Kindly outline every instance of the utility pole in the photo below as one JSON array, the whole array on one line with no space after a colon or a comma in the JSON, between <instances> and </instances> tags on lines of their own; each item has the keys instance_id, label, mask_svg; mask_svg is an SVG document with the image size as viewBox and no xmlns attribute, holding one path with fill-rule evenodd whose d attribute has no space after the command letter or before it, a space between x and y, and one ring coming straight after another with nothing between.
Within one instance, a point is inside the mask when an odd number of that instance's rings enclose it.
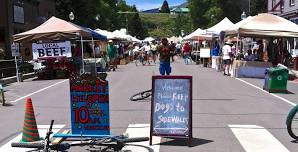
<instances>
[{"instance_id":1,"label":"utility pole","mask_svg":"<svg viewBox=\"0 0 298 152\"><path fill-rule=\"evenodd\" d=\"M251 2L250 1L252 0L248 0L248 4L249 2L248 7L249 7L248 12L249 17L251 14Z\"/></svg>"}]
</instances>

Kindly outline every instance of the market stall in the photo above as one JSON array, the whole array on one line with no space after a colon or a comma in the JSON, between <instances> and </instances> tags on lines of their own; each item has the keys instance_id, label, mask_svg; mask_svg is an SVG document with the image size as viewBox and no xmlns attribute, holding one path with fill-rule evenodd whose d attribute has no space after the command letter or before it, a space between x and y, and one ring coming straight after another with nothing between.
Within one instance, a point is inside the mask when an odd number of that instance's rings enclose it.
<instances>
[{"instance_id":1,"label":"market stall","mask_svg":"<svg viewBox=\"0 0 298 152\"><path fill-rule=\"evenodd\" d=\"M72 73L84 72L84 62L82 62L84 58L84 44L83 46L85 40L93 40L93 36L91 31L87 29L74 24L55 17L54 16L39 26L31 30L21 33L14 35L14 43L32 43L31 53L33 57L33 61L38 63L42 63L44 68L39 70L37 74L41 78L47 79L55 77L59 77L59 72L64 72L63 77L68 77Z\"/></svg>"},{"instance_id":2,"label":"market stall","mask_svg":"<svg viewBox=\"0 0 298 152\"><path fill-rule=\"evenodd\" d=\"M228 18L225 18L213 26L207 29L203 30L199 28L197 30L185 37L184 38L185 40L189 40L189 39L198 41L199 47L200 59L201 57L204 66L207 67L208 63L209 65L209 60L211 57L211 51L216 40L220 37L220 33L223 31L224 31L234 25ZM216 68L215 63L216 65L216 60L220 59L219 58L217 55L216 57L212 57L213 63L211 66L212 68Z\"/></svg>"},{"instance_id":3,"label":"market stall","mask_svg":"<svg viewBox=\"0 0 298 152\"><path fill-rule=\"evenodd\" d=\"M277 45L283 46L284 40L283 42L282 38L293 38L298 37L298 26L294 23L283 18L272 14L263 13L252 17L249 17L239 22L230 28L225 31L227 35L236 35L240 42L237 41L237 46L240 46L241 49L237 51L237 54L245 54L248 50L243 50L244 46L242 42L243 38L253 38L255 39L260 38L260 45L262 45L262 49L260 53L263 54L272 54L277 52L281 52L281 55L287 54L287 51L284 52L284 48L279 47L271 49L265 42L265 39L272 45L276 44ZM264 78L266 68L273 66L275 66L271 63L276 64L281 61L277 61L273 58L269 63L264 60L264 55L256 54L260 56L258 61L238 61L236 60L232 67L232 76L239 77L253 77ZM253 49L252 44L249 49Z\"/></svg>"}]
</instances>

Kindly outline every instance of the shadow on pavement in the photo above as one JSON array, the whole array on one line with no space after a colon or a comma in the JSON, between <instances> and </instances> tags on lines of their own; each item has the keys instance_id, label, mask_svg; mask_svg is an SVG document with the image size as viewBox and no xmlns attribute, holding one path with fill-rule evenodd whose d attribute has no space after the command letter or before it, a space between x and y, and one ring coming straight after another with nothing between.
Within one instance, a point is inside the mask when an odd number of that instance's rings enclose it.
<instances>
[{"instance_id":1,"label":"shadow on pavement","mask_svg":"<svg viewBox=\"0 0 298 152\"><path fill-rule=\"evenodd\" d=\"M7 107L9 107L14 106L14 105L10 103L6 103L2 106Z\"/></svg>"},{"instance_id":2,"label":"shadow on pavement","mask_svg":"<svg viewBox=\"0 0 298 152\"><path fill-rule=\"evenodd\" d=\"M151 148L146 146L134 144L125 144L129 146L141 147L145 149L147 149L145 150L149 152L153 152L155 151ZM121 150L124 152L131 152L131 150Z\"/></svg>"},{"instance_id":3,"label":"shadow on pavement","mask_svg":"<svg viewBox=\"0 0 298 152\"><path fill-rule=\"evenodd\" d=\"M129 101L134 102L151 102L151 98L148 98L146 99L134 101L129 100Z\"/></svg>"},{"instance_id":4,"label":"shadow on pavement","mask_svg":"<svg viewBox=\"0 0 298 152\"><path fill-rule=\"evenodd\" d=\"M166 138L171 140L169 141L168 141L160 143L160 145L175 146L188 146L188 140L187 138L183 139L179 138L173 139L172 140L169 138ZM206 144L213 142L215 141L211 140L196 138L192 138L191 146L189 147L194 147Z\"/></svg>"}]
</instances>

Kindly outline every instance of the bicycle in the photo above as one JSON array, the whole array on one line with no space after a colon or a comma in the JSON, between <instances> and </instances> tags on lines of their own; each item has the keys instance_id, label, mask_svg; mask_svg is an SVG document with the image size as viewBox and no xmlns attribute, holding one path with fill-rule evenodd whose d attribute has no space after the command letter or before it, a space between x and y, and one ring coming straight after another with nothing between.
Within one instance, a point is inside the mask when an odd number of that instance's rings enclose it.
<instances>
[{"instance_id":1,"label":"bicycle","mask_svg":"<svg viewBox=\"0 0 298 152\"><path fill-rule=\"evenodd\" d=\"M131 102L132 101L136 101L145 99L151 96L152 94L152 90L151 89L149 90L143 91L135 94L130 97Z\"/></svg>"},{"instance_id":2,"label":"bicycle","mask_svg":"<svg viewBox=\"0 0 298 152\"><path fill-rule=\"evenodd\" d=\"M298 112L297 114L298 110L298 105L297 105L293 108L292 108L287 117L286 122L287 130L289 134L293 139L298 140Z\"/></svg>"},{"instance_id":3,"label":"bicycle","mask_svg":"<svg viewBox=\"0 0 298 152\"><path fill-rule=\"evenodd\" d=\"M52 133L52 128L54 121L55 120L52 120L49 131L48 132L44 141L40 142L28 143L12 143L11 145L12 147L21 148L31 148L35 149L35 151L45 152L56 151L66 151L76 146L89 146L90 148L94 148L96 149L91 151L103 152L114 151L118 152L122 150L122 149L126 144L127 143L137 142L148 141L150 137L142 137L130 138L124 135L116 136L112 136L100 138L82 139L79 141L74 142L70 143L64 143L52 144L50 140L50 136ZM97 146L99 147L94 147Z\"/></svg>"}]
</instances>

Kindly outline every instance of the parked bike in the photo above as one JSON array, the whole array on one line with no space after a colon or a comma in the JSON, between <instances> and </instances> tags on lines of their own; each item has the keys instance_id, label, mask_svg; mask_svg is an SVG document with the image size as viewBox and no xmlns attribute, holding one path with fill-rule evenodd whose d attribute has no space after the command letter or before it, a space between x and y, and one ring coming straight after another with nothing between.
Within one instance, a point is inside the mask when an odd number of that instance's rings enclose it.
<instances>
[{"instance_id":1,"label":"parked bike","mask_svg":"<svg viewBox=\"0 0 298 152\"><path fill-rule=\"evenodd\" d=\"M41 152L62 151L66 151L70 149L75 146L89 146L90 148L97 149L92 151L102 152L106 152L111 151L120 152L122 149L127 143L136 142L148 141L149 139L148 137L144 137L130 138L124 135L116 136L112 136L100 138L98 138L80 139L80 141L76 141L69 143L63 143L53 144L50 140L50 136L52 133L52 128L54 121L53 119L51 123L49 130L44 141L40 142L26 143L12 143L11 145L12 147L23 148L31 148L36 149L33 151Z\"/></svg>"}]
</instances>

